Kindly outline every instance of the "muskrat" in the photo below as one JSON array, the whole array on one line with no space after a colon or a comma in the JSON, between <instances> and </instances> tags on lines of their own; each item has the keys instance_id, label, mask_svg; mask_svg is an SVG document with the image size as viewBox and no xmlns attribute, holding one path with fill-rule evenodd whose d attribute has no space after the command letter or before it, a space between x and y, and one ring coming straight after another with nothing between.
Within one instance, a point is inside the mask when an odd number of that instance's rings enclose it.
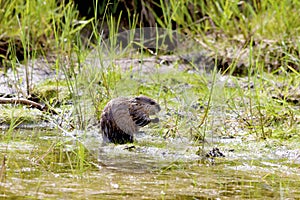
<instances>
[{"instance_id":1,"label":"muskrat","mask_svg":"<svg viewBox=\"0 0 300 200\"><path fill-rule=\"evenodd\" d=\"M144 96L137 96L139 97L132 98L120 97L113 99L107 103L102 113L100 122L103 139L106 142L112 142L117 144L132 143L133 141L133 135L138 132L140 128L145 126L151 122L154 123L159 123L159 118L152 119L148 116L158 113L161 109L158 103L157 103L152 99L148 97Z\"/></svg>"}]
</instances>

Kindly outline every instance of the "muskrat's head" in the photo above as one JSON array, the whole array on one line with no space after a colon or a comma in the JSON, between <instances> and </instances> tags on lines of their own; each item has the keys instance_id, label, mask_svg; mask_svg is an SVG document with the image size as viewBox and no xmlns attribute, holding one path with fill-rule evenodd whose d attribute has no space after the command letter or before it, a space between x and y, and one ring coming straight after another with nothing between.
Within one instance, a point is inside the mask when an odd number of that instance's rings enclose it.
<instances>
[{"instance_id":1,"label":"muskrat's head","mask_svg":"<svg viewBox=\"0 0 300 200\"><path fill-rule=\"evenodd\" d=\"M144 96L139 96L132 99L131 100L131 101L134 105L142 108L144 112L146 112L147 115L153 115L157 113L161 110L160 105L157 103L152 99L148 97Z\"/></svg>"}]
</instances>

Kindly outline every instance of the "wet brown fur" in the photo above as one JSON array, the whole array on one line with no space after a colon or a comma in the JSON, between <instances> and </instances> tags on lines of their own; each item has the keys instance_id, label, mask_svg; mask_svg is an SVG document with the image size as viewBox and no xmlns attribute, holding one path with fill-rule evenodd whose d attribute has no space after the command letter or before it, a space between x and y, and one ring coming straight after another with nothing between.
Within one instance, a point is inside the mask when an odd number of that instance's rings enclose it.
<instances>
[{"instance_id":1,"label":"wet brown fur","mask_svg":"<svg viewBox=\"0 0 300 200\"><path fill-rule=\"evenodd\" d=\"M144 96L140 96L133 98L127 98L121 97L111 100L105 107L102 113L100 122L101 128L102 133L104 141L109 142L120 144L129 143L133 142L133 135L138 132L141 127L145 126L151 122L155 123L159 121L158 118L152 119L148 116L158 113L161 109L159 105L152 99L148 97Z\"/></svg>"}]
</instances>

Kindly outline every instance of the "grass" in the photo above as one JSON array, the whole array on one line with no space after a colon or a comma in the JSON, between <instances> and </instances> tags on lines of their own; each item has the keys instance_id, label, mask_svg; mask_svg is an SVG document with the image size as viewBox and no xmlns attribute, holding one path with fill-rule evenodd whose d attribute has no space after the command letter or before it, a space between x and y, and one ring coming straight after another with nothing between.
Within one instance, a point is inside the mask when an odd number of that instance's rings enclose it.
<instances>
[{"instance_id":1,"label":"grass","mask_svg":"<svg viewBox=\"0 0 300 200\"><path fill-rule=\"evenodd\" d=\"M217 61L224 60L229 60L227 64L221 73L232 73L239 68L244 67L248 72L246 86L240 86L240 81L235 78L231 78L237 86L232 89L220 88L218 92L222 92L225 99L223 103L228 105L241 121L241 126L246 128L258 138L277 137L281 138L295 137L298 126L298 113L291 103L294 98L289 88L291 85L295 91L299 85L298 79L299 75L295 66L299 64L299 60L296 55L299 48L297 43L293 43L299 26L297 22L298 12L293 12L299 6L297 2L287 0L276 3L272 1L256 2L245 2L220 0L214 2L170 1L170 6L166 6L161 0L160 4L164 18L160 19L156 14L157 23L167 29L171 27L171 21L175 21L178 26L178 30L187 33L198 41L213 53ZM53 64L58 76L61 72L65 75L71 99L74 104L74 117L79 128L85 128L87 107L92 102L95 113L99 112L106 102L113 97L123 95L137 95L142 93L154 97L163 103L166 110L174 109L185 113L192 104L207 102L204 117L196 119L197 123L190 125L190 129L199 134L205 134L204 122L208 120L207 116L211 108L211 100L215 102L220 101L213 94L215 89L214 81L197 84L204 79L198 75L181 73L175 76L179 78L162 77L167 75L162 75L150 77L136 77L148 80L144 83L130 79L131 72L124 72L112 62L110 68L91 71L87 73L89 66L85 66L84 61L87 55L85 46L80 39L80 31L89 23L93 29L89 38L95 37L100 44L104 43L101 37L97 32L98 21L97 10L95 10L95 18L90 20L81 20L72 3L62 2L58 5L49 0L43 4L33 1L21 3L16 0L10 3L2 3L5 11L2 15L2 38L10 38L8 53L11 57L11 62L5 59L3 64L12 66L15 73L15 78L18 79L17 65L19 61L16 56L18 47L23 50L26 75L25 77L27 95L35 93L30 86L29 79L30 75L28 61L43 56L47 59L47 51L53 51L57 56ZM104 16L101 22L101 28L107 22L110 41L109 48L104 46L97 55L101 56L100 62L104 62L102 52L110 49L111 61L116 58L117 33L120 27L122 13L116 17L111 16L107 6L99 10ZM170 125L172 132L178 132L180 119L175 117L174 125ZM192 85L193 90L180 91L181 84ZM133 21L129 19L130 28L135 28L138 24L135 17ZM52 93L48 103L54 105L59 93L55 97ZM92 101L82 105L86 96L91 96ZM58 90L60 83L58 78L55 84ZM199 9L195 10L189 10L187 5ZM20 41L21 47L15 45L14 41ZM40 48L41 42L47 44L45 48ZM88 45L92 45L91 39L87 39ZM197 21L198 16L203 14L203 18ZM139 53L140 58L144 58L144 53ZM275 85L282 84L281 90ZM37 24L33 28L27 29L33 24ZM48 101L42 93L43 100ZM265 73L270 69L273 73ZM272 81L277 78L276 84ZM277 77L283 81L281 84ZM204 86L209 83L210 87ZM14 13L13 18L9 17Z\"/></svg>"},{"instance_id":2,"label":"grass","mask_svg":"<svg viewBox=\"0 0 300 200\"><path fill-rule=\"evenodd\" d=\"M81 18L72 2L67 3L63 1L59 4L52 0L40 1L13 1L0 2L3 11L0 15L0 40L7 42L7 52L1 55L3 68L0 69L4 74L13 69L14 79L21 88L25 82L25 95L19 89L18 93L29 97L34 94L46 103L61 110L59 118L70 126L63 127L63 123L57 123L57 137L50 142L40 144L47 147L40 151L34 149L28 156L40 161L32 164L38 172L47 171L69 173L82 178L94 168L94 159L79 138L62 138L61 128L67 133L73 129L89 132L93 122L98 120L105 105L110 99L119 96L133 96L142 94L150 96L159 102L163 108L160 123L146 131L166 141L159 143L141 141L138 145L162 149L168 147L168 139L177 138L189 138L194 142L192 146L202 148L208 144L201 142L213 138L240 138L244 141L276 141L279 146L286 142L294 142L299 140L299 99L300 95L299 53L298 33L300 25L298 21L300 5L297 1L285 0L279 2L271 0L263 1L232 1L220 0L211 2L170 0L167 6L164 1L157 1L162 11L162 17L149 5L144 8L152 12L158 25L169 30L175 23L179 33L191 39L193 52L205 52L211 60L216 61L212 71L203 73L198 62L192 63L185 70L181 70L182 60L171 62L171 71L160 71L169 64L154 64L152 73L144 74L135 70L146 64L146 61L127 64L121 59L142 59L164 56L161 52L154 57L147 48L134 49L132 44L122 48L118 44L117 33L124 28L124 24L129 25L128 29L134 29L140 26L138 13L131 13L129 9L114 16L110 12L117 12L116 6L111 10L108 4L95 11L93 19ZM7 141L7 147L11 143L19 141L20 133L14 132L20 123L27 122L39 123L27 113L28 108L11 108L11 113L2 110L7 108L0 105L1 114L4 119L2 123L10 124L8 134L2 137ZM30 61L44 58L56 75L55 79L46 81L34 87L29 80L32 75ZM23 167L19 164L20 160L14 160L7 149L4 153L8 158L5 165L20 171L19 177L24 178L27 173L22 171ZM289 188L289 181L275 181L279 174L264 176L277 188ZM21 79L18 69L25 65L25 80ZM100 26L103 31L107 26L109 42L102 39L107 33L98 31ZM100 60L96 65L88 60L91 54ZM32 138L25 137L28 142L40 142ZM153 49L159 49L158 37ZM98 47L92 53L88 47ZM184 45L177 48L191 50ZM24 159L27 168L30 162ZM124 19L125 14L133 18ZM49 55L55 55L52 62ZM23 59L18 55L22 51ZM124 66L128 66L128 70L124 71ZM196 176L193 184L197 185ZM39 184L37 190L43 189ZM63 105L72 102L71 106ZM138 41L137 46L143 47ZM88 34L82 32L88 29ZM59 78L64 75L64 81ZM292 168L296 166L287 163ZM49 86L48 90L42 89Z\"/></svg>"}]
</instances>

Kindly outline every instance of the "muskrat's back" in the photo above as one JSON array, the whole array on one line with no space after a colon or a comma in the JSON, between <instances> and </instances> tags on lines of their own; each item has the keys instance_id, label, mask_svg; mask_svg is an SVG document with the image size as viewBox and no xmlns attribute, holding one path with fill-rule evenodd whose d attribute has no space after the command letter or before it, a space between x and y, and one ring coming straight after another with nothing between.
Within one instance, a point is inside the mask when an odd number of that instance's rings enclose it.
<instances>
[{"instance_id":1,"label":"muskrat's back","mask_svg":"<svg viewBox=\"0 0 300 200\"><path fill-rule=\"evenodd\" d=\"M152 119L148 116L158 113L161 109L159 105L152 99L148 97L144 96L139 96L131 99L123 97L116 98L111 100L105 107L101 116L100 124L104 141L122 144L130 142L133 142L133 135L138 132L141 127L145 126L151 122L155 123L159 121L159 118Z\"/></svg>"}]
</instances>

